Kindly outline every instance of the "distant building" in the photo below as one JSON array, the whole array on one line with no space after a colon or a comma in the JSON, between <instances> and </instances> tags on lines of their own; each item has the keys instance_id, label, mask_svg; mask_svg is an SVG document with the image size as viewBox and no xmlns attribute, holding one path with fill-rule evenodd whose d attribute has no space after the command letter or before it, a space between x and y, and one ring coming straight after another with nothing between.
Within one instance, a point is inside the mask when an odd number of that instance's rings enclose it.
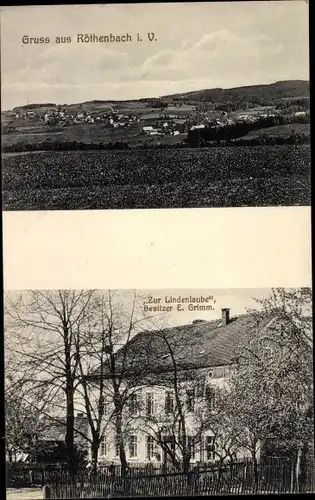
<instances>
[{"instance_id":1,"label":"distant building","mask_svg":"<svg viewBox=\"0 0 315 500\"><path fill-rule=\"evenodd\" d=\"M201 125L196 125L192 126L190 130L203 129L205 128L205 125L203 124L199 124Z\"/></svg>"}]
</instances>

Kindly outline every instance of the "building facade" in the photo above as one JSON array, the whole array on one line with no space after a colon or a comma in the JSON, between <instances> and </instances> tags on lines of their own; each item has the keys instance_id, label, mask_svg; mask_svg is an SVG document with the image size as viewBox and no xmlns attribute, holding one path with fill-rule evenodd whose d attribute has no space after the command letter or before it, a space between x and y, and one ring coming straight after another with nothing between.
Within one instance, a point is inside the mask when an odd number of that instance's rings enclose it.
<instances>
[{"instance_id":1,"label":"building facade","mask_svg":"<svg viewBox=\"0 0 315 500\"><path fill-rule=\"evenodd\" d=\"M162 332L143 332L135 336L127 352L127 357L135 353L138 357L136 365L139 375L136 376L137 383L133 383L128 391L128 399L123 412L123 428L122 435L128 464L164 464L170 461L170 454L165 451L165 442L179 459L183 448L181 439L183 424L186 445L190 452L190 462L194 464L212 462L220 457L220 444L211 428L211 413L215 408L215 400L216 388L225 388L233 369L233 361L238 350L248 342L249 336L253 332L254 318L250 314L231 318L229 309L222 309L220 319L213 321L195 320L192 324L168 329ZM110 399L104 405L104 424L103 435L98 458L100 464L120 464L119 443L115 433L115 424L113 417L114 405ZM234 458L239 458L248 455L248 451L238 449ZM182 415L178 416L179 401ZM174 369L176 365L176 379L174 383Z\"/></svg>"}]
</instances>

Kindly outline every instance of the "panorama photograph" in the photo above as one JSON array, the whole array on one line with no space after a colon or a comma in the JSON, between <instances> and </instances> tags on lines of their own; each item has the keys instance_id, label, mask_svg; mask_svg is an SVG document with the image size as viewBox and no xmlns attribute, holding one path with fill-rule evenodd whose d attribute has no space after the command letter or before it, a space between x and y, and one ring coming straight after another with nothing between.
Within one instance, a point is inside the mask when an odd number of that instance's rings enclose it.
<instances>
[{"instance_id":1,"label":"panorama photograph","mask_svg":"<svg viewBox=\"0 0 315 500\"><path fill-rule=\"evenodd\" d=\"M7 500L96 498L170 496L250 495L294 493L315 493L312 304L312 290L308 288L256 289L50 290L6 290L4 300L6 463Z\"/></svg>"},{"instance_id":2,"label":"panorama photograph","mask_svg":"<svg viewBox=\"0 0 315 500\"><path fill-rule=\"evenodd\" d=\"M51 210L285 206L310 205L310 142L308 1L283 1L100 5L24 6L3 8L1 12L1 77L2 96L1 113L3 210Z\"/></svg>"}]
</instances>

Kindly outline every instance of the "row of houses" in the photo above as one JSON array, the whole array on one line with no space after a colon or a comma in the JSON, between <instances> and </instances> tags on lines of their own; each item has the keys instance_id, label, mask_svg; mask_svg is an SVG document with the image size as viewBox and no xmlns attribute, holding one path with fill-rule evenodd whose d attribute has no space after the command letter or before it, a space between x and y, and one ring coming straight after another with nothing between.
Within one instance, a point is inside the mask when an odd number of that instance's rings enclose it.
<instances>
[{"instance_id":1,"label":"row of houses","mask_svg":"<svg viewBox=\"0 0 315 500\"><path fill-rule=\"evenodd\" d=\"M71 113L64 110L56 110L52 111L46 112L43 118L45 123L50 125L53 124L59 124L68 125L82 123L94 124L95 123L103 123L108 126L114 128L131 126L133 123L137 123L140 120L134 115L130 115L118 114L112 111L103 113L98 112L90 113L82 111L79 111L75 113Z\"/></svg>"}]
</instances>

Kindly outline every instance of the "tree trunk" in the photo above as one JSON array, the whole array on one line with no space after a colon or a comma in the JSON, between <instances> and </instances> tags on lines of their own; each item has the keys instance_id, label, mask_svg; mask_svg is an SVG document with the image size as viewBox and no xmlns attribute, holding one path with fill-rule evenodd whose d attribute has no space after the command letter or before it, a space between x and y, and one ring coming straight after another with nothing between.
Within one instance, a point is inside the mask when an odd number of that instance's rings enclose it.
<instances>
[{"instance_id":1,"label":"tree trunk","mask_svg":"<svg viewBox=\"0 0 315 500\"><path fill-rule=\"evenodd\" d=\"M125 476L127 468L127 462L125 450L123 442L120 443L119 453L121 465L122 476Z\"/></svg>"},{"instance_id":2,"label":"tree trunk","mask_svg":"<svg viewBox=\"0 0 315 500\"><path fill-rule=\"evenodd\" d=\"M301 451L300 471L300 490L304 491L306 486L307 480L307 460L308 446L304 445Z\"/></svg>"},{"instance_id":3,"label":"tree trunk","mask_svg":"<svg viewBox=\"0 0 315 500\"><path fill-rule=\"evenodd\" d=\"M91 454L92 462L94 470L96 470L97 466L98 458L98 451L99 447L98 442L99 441L93 440L91 447Z\"/></svg>"},{"instance_id":4,"label":"tree trunk","mask_svg":"<svg viewBox=\"0 0 315 500\"><path fill-rule=\"evenodd\" d=\"M183 457L183 471L186 475L189 471L189 468L191 455L190 452L184 452Z\"/></svg>"},{"instance_id":5,"label":"tree trunk","mask_svg":"<svg viewBox=\"0 0 315 500\"><path fill-rule=\"evenodd\" d=\"M66 426L66 435L65 439L67 450L67 462L68 470L71 475L75 473L76 469L75 451L74 442L74 391L72 375L71 370L71 355L70 348L66 338L65 347L65 354L66 376L66 405L67 409Z\"/></svg>"},{"instance_id":6,"label":"tree trunk","mask_svg":"<svg viewBox=\"0 0 315 500\"><path fill-rule=\"evenodd\" d=\"M291 468L291 480L290 489L290 493L293 493L294 491L294 465L292 461Z\"/></svg>"},{"instance_id":7,"label":"tree trunk","mask_svg":"<svg viewBox=\"0 0 315 500\"><path fill-rule=\"evenodd\" d=\"M219 492L220 492L220 485L222 473L222 467L224 459L220 458L218 465L218 469L217 484L215 486L215 494Z\"/></svg>"},{"instance_id":8,"label":"tree trunk","mask_svg":"<svg viewBox=\"0 0 315 500\"><path fill-rule=\"evenodd\" d=\"M256 448L253 448L252 452L253 468L253 491L254 493L257 491L258 483L258 467L256 453Z\"/></svg>"},{"instance_id":9,"label":"tree trunk","mask_svg":"<svg viewBox=\"0 0 315 500\"><path fill-rule=\"evenodd\" d=\"M295 473L296 485L296 492L299 492L300 484L300 470L301 460L302 450L300 446L297 451L297 456Z\"/></svg>"},{"instance_id":10,"label":"tree trunk","mask_svg":"<svg viewBox=\"0 0 315 500\"><path fill-rule=\"evenodd\" d=\"M124 476L126 472L127 468L127 462L124 443L123 439L122 424L122 412L119 404L119 408L117 408L116 425L116 436L117 442L119 445L119 454L121 465L121 472L122 476Z\"/></svg>"}]
</instances>

